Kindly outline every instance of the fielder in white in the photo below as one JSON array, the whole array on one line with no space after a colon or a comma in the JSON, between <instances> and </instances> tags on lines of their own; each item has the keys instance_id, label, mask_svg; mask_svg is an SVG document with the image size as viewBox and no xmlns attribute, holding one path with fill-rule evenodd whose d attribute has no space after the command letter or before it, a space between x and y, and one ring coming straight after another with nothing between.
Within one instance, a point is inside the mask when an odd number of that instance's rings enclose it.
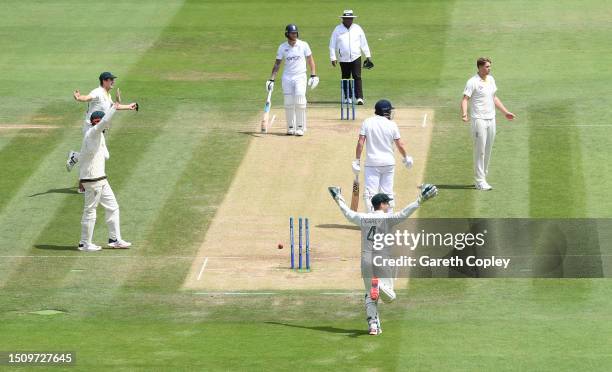
<instances>
[{"instance_id":1,"label":"fielder in white","mask_svg":"<svg viewBox=\"0 0 612 372\"><path fill-rule=\"evenodd\" d=\"M109 232L108 246L112 248L129 248L131 244L121 238L119 207L114 194L107 180L105 172L105 162L110 156L104 138L104 130L108 128L111 120L120 104L114 103L107 113L100 111L93 112L90 117L90 123L85 132L80 153L80 182L85 188L83 213L81 223L81 238L78 246L79 250L88 252L98 251L102 248L92 243L92 239L96 220L96 210L99 203L105 208L106 220Z\"/></svg>"},{"instance_id":2,"label":"fielder in white","mask_svg":"<svg viewBox=\"0 0 612 372\"><path fill-rule=\"evenodd\" d=\"M368 212L374 212L371 200L376 193L385 193L393 200L394 171L395 167L394 144L403 158L403 163L409 170L413 164L413 158L407 154L397 125L392 119L392 112L393 108L391 102L383 99L378 101L375 106L375 115L365 120L362 125L356 149L356 157L352 164L352 169L357 179L361 170L360 163L361 154L365 145L366 153L364 179L365 183L364 194L364 203ZM394 202L391 202L390 212L393 212Z\"/></svg>"},{"instance_id":3,"label":"fielder in white","mask_svg":"<svg viewBox=\"0 0 612 372\"><path fill-rule=\"evenodd\" d=\"M370 232L373 228L377 232L388 233L393 226L399 224L411 215L427 200L436 196L438 192L436 186L429 184L421 185L421 191L419 197L413 202L397 213L389 213L391 199L386 193L375 194L371 201L374 211L369 213L360 213L352 211L346 204L339 187L328 187L330 193L349 222L361 227L362 232ZM373 256L375 252L372 241L368 239L368 233L362 234L361 272L366 292L365 297L365 304L366 314L370 335L377 335L383 332L377 307L379 298L386 302L392 302L397 298L394 289L394 277L378 277L374 276Z\"/></svg>"},{"instance_id":4,"label":"fielder in white","mask_svg":"<svg viewBox=\"0 0 612 372\"><path fill-rule=\"evenodd\" d=\"M267 92L273 90L274 82L282 61L286 61L282 77L282 85L287 126L287 134L292 135L303 136L307 128L306 121L306 108L307 104L306 95L306 91L307 83L313 90L318 85L319 79L316 74L316 68L314 59L310 48L307 42L298 39L298 30L297 26L293 24L288 24L286 28L285 34L287 41L281 44L278 49L276 58L270 78L266 83ZM308 63L311 74L307 82L306 76L307 70L306 64Z\"/></svg>"},{"instance_id":5,"label":"fielder in white","mask_svg":"<svg viewBox=\"0 0 612 372\"><path fill-rule=\"evenodd\" d=\"M491 67L491 59L482 57L477 60L478 73L468 80L464 90L461 105L462 120L468 123L468 100L470 104L471 129L473 141L473 152L475 187L479 190L491 190L492 186L487 182L486 178L496 131L495 110L496 106L505 116L509 120L513 120L516 116L507 110L496 94L497 89L495 79L490 75Z\"/></svg>"},{"instance_id":6,"label":"fielder in white","mask_svg":"<svg viewBox=\"0 0 612 372\"><path fill-rule=\"evenodd\" d=\"M113 101L110 92L114 86L116 76L109 72L102 72L99 77L100 86L94 89L88 95L81 95L79 90L77 88L73 94L74 99L79 102L87 102L88 104L87 110L85 114L84 123L82 129L84 135L91 125L90 118L91 114L96 111L108 112L113 104ZM74 166L79 162L79 153L71 150L68 155L68 158L66 162L66 169L70 172ZM117 110L136 110L137 104L135 103L131 103L129 104L119 104Z\"/></svg>"}]
</instances>

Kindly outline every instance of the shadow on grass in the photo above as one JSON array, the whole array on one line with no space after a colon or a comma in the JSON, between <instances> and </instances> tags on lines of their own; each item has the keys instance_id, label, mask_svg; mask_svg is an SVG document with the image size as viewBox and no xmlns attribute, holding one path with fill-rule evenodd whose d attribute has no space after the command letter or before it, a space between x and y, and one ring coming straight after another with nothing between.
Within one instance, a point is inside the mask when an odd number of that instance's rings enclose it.
<instances>
[{"instance_id":1,"label":"shadow on grass","mask_svg":"<svg viewBox=\"0 0 612 372\"><path fill-rule=\"evenodd\" d=\"M37 193L35 194L29 195L29 197L34 197L43 195L56 193L65 194L78 194L78 187L70 187L68 188L67 188L50 189L44 192Z\"/></svg>"},{"instance_id":2,"label":"shadow on grass","mask_svg":"<svg viewBox=\"0 0 612 372\"><path fill-rule=\"evenodd\" d=\"M359 337L365 335L369 335L367 330L358 329L346 329L329 326L311 326L313 327L299 325L268 321L263 323L274 325L277 325L294 328L307 329L311 330L331 333L338 334L344 334L348 337Z\"/></svg>"},{"instance_id":3,"label":"shadow on grass","mask_svg":"<svg viewBox=\"0 0 612 372\"><path fill-rule=\"evenodd\" d=\"M278 136L287 137L289 136L285 133L275 132L262 133L258 131L239 131L238 133L255 137L274 136Z\"/></svg>"},{"instance_id":4,"label":"shadow on grass","mask_svg":"<svg viewBox=\"0 0 612 372\"><path fill-rule=\"evenodd\" d=\"M436 187L439 189L469 189L476 190L475 185L471 184L459 185L461 184L452 185L454 184L439 184L441 185L436 184Z\"/></svg>"},{"instance_id":5,"label":"shadow on grass","mask_svg":"<svg viewBox=\"0 0 612 372\"><path fill-rule=\"evenodd\" d=\"M333 224L320 224L315 226L319 228L332 229L341 229L356 230L360 230L360 227L358 226L353 225Z\"/></svg>"},{"instance_id":6,"label":"shadow on grass","mask_svg":"<svg viewBox=\"0 0 612 372\"><path fill-rule=\"evenodd\" d=\"M74 245L67 246L65 245L53 245L39 244L34 246L35 248L45 250L58 250L60 251L65 250L77 250L77 247Z\"/></svg>"}]
</instances>

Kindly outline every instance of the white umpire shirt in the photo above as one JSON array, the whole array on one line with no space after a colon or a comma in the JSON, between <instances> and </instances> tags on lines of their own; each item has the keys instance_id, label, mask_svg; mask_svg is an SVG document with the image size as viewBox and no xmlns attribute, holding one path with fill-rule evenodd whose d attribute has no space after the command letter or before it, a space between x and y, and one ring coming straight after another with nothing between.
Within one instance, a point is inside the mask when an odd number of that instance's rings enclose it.
<instances>
[{"instance_id":1,"label":"white umpire shirt","mask_svg":"<svg viewBox=\"0 0 612 372\"><path fill-rule=\"evenodd\" d=\"M283 77L290 77L298 75L304 75L307 71L306 60L312 53L308 43L298 39L292 47L287 41L281 44L278 49L276 59L280 60L284 60L285 64L283 71Z\"/></svg>"},{"instance_id":2,"label":"white umpire shirt","mask_svg":"<svg viewBox=\"0 0 612 372\"><path fill-rule=\"evenodd\" d=\"M105 171L105 162L109 157L109 153L106 146L103 130L108 127L110 121L116 110L112 105L101 121L96 126L89 124L84 136L80 153L79 160L80 173L79 175L80 179L93 179L106 176Z\"/></svg>"},{"instance_id":3,"label":"white umpire shirt","mask_svg":"<svg viewBox=\"0 0 612 372\"><path fill-rule=\"evenodd\" d=\"M397 124L385 117L377 115L364 120L359 134L366 137L366 155L365 166L384 166L395 165L394 148L394 140L400 139L400 133Z\"/></svg>"},{"instance_id":4,"label":"white umpire shirt","mask_svg":"<svg viewBox=\"0 0 612 372\"><path fill-rule=\"evenodd\" d=\"M470 114L472 119L486 119L490 120L495 118L495 108L494 99L497 89L494 77L489 74L484 81L478 74L477 74L467 81L463 94L468 97L470 97Z\"/></svg>"},{"instance_id":5,"label":"white umpire shirt","mask_svg":"<svg viewBox=\"0 0 612 372\"><path fill-rule=\"evenodd\" d=\"M336 52L338 52L338 60L341 62L352 62L360 57L363 52L366 58L371 58L371 54L364 31L358 24L352 24L348 30L344 24L339 24L334 30L331 35L329 47L331 61L337 60L336 56Z\"/></svg>"}]
</instances>

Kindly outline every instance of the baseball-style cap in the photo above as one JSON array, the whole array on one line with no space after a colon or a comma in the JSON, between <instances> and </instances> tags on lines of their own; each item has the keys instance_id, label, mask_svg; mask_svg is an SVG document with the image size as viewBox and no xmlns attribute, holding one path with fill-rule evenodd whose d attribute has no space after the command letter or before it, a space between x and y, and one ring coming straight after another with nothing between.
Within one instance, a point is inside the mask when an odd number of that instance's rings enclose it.
<instances>
[{"instance_id":1,"label":"baseball-style cap","mask_svg":"<svg viewBox=\"0 0 612 372\"><path fill-rule=\"evenodd\" d=\"M344 10L343 13L343 15L338 18L356 18L358 17L354 15L353 10Z\"/></svg>"},{"instance_id":2,"label":"baseball-style cap","mask_svg":"<svg viewBox=\"0 0 612 372\"><path fill-rule=\"evenodd\" d=\"M387 194L383 193L378 193L372 197L371 202L374 207L374 208L378 208L382 203L387 203L394 199L391 199Z\"/></svg>"},{"instance_id":3,"label":"baseball-style cap","mask_svg":"<svg viewBox=\"0 0 612 372\"><path fill-rule=\"evenodd\" d=\"M100 74L99 79L101 81L109 79L113 79L118 78L110 72L104 72Z\"/></svg>"},{"instance_id":4,"label":"baseball-style cap","mask_svg":"<svg viewBox=\"0 0 612 372\"><path fill-rule=\"evenodd\" d=\"M94 119L102 119L105 115L106 114L102 111L95 111L91 114L90 119L90 120L92 123Z\"/></svg>"}]
</instances>

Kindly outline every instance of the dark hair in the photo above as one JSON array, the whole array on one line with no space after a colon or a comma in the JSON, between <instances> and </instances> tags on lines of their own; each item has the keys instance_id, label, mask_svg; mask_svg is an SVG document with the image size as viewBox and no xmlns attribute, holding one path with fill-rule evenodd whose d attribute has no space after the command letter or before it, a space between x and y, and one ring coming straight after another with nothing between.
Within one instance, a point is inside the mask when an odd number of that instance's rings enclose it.
<instances>
[{"instance_id":1,"label":"dark hair","mask_svg":"<svg viewBox=\"0 0 612 372\"><path fill-rule=\"evenodd\" d=\"M479 68L485 65L488 61L488 63L492 63L490 59L487 57L480 57L479 59L478 57L476 64L478 69Z\"/></svg>"}]
</instances>

